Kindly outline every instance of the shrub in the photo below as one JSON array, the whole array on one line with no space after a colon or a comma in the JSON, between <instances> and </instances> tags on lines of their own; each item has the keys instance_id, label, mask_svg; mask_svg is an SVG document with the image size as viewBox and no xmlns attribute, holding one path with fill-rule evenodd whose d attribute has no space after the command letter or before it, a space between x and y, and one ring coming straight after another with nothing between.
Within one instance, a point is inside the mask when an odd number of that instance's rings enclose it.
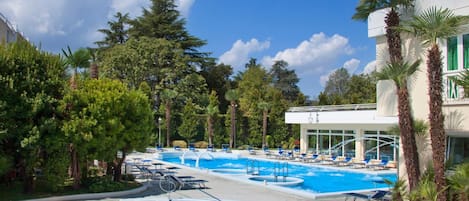
<instances>
[{"instance_id":1,"label":"shrub","mask_svg":"<svg viewBox=\"0 0 469 201\"><path fill-rule=\"evenodd\" d=\"M185 141L181 140L175 140L172 142L173 146L179 146L181 148L187 148L187 143Z\"/></svg>"},{"instance_id":2,"label":"shrub","mask_svg":"<svg viewBox=\"0 0 469 201\"><path fill-rule=\"evenodd\" d=\"M122 176L122 180L127 181L135 181L135 176L131 174L125 174L123 175Z\"/></svg>"},{"instance_id":3,"label":"shrub","mask_svg":"<svg viewBox=\"0 0 469 201\"><path fill-rule=\"evenodd\" d=\"M195 142L194 145L196 148L207 148L208 144L208 142L204 141L197 141L199 142Z\"/></svg>"}]
</instances>

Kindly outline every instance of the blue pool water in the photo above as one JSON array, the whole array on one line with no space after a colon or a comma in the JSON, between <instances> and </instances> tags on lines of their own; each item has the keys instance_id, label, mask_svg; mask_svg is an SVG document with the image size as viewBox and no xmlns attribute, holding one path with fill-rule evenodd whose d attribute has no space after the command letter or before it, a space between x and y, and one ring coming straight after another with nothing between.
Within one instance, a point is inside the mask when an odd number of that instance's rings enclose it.
<instances>
[{"instance_id":1,"label":"blue pool water","mask_svg":"<svg viewBox=\"0 0 469 201\"><path fill-rule=\"evenodd\" d=\"M390 187L382 181L385 179L392 181L396 181L396 174L378 174L379 172L375 174L356 173L351 171L322 167L316 167L290 163L283 161L277 161L258 159L251 159L240 157L225 158L215 157L202 157L199 161L199 168L206 169L232 169L240 171L245 170L247 165L250 164L259 167L259 175L264 176L273 175L275 167L284 166L288 163L288 176L300 178L304 180L302 185L288 187L291 188L307 191L313 193L328 193L344 191L354 191ZM181 160L179 156L171 155L160 157L163 161L174 163L181 164ZM196 167L196 161L194 157L184 158L184 165L192 167ZM277 170L281 170L279 167Z\"/></svg>"}]
</instances>

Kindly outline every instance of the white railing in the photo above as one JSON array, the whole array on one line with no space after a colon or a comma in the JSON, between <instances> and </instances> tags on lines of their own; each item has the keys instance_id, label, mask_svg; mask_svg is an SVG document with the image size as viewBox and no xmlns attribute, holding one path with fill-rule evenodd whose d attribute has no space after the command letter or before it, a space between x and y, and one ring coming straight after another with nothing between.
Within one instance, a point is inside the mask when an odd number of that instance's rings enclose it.
<instances>
[{"instance_id":1,"label":"white railing","mask_svg":"<svg viewBox=\"0 0 469 201\"><path fill-rule=\"evenodd\" d=\"M331 105L313 106L293 107L289 108L287 112L309 112L328 111L335 111L354 110L372 110L377 108L375 103L369 103L367 104L356 104L336 105Z\"/></svg>"}]
</instances>

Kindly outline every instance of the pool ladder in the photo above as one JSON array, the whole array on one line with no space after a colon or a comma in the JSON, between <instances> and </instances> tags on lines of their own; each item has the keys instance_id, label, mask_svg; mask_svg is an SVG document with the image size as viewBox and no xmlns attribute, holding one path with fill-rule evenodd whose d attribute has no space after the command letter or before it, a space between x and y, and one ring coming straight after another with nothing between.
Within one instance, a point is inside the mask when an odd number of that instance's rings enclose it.
<instances>
[{"instance_id":1,"label":"pool ladder","mask_svg":"<svg viewBox=\"0 0 469 201\"><path fill-rule=\"evenodd\" d=\"M279 176L283 177L283 182L286 182L286 177L288 177L288 162L275 162L274 165L274 169L273 173L275 181L276 182L278 182L278 178Z\"/></svg>"},{"instance_id":2,"label":"pool ladder","mask_svg":"<svg viewBox=\"0 0 469 201\"><path fill-rule=\"evenodd\" d=\"M248 159L247 161L246 170L246 174L255 175L259 175L259 161L255 160Z\"/></svg>"}]
</instances>

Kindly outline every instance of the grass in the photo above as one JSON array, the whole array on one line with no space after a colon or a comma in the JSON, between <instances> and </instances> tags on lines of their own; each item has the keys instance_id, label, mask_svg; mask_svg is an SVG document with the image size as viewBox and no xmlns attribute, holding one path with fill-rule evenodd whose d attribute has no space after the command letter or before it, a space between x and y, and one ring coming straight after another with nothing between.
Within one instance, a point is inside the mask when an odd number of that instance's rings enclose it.
<instances>
[{"instance_id":1,"label":"grass","mask_svg":"<svg viewBox=\"0 0 469 201\"><path fill-rule=\"evenodd\" d=\"M9 185L4 184L0 184L0 196L1 200L10 201L18 200L33 199L50 197L57 196L71 195L78 194L91 193L90 189L84 188L77 190L72 189L71 186L66 186L61 190L57 192L51 192L46 190L42 184L38 183L36 184L36 188L35 192L31 194L27 194L23 193L23 186L22 182L16 181ZM124 190L128 190L136 188L142 185L138 183L133 181L124 181ZM106 190L102 192L110 192Z\"/></svg>"}]
</instances>

